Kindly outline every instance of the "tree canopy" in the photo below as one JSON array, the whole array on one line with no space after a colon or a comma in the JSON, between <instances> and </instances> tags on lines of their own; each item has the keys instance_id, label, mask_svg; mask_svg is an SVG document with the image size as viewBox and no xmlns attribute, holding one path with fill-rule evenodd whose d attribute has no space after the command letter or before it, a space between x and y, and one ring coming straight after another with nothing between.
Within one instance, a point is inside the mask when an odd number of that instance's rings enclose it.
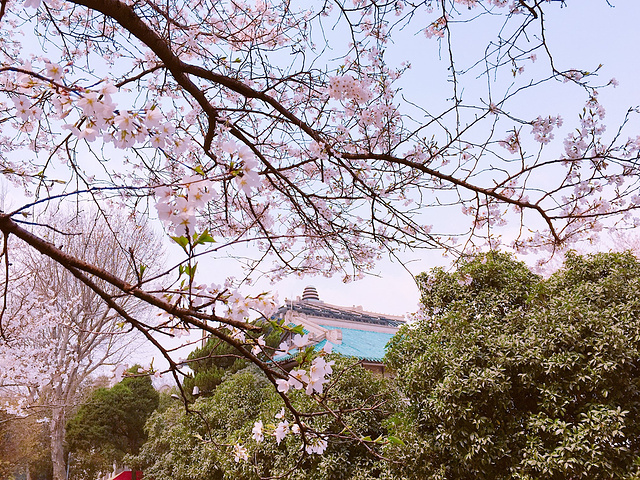
<instances>
[{"instance_id":1,"label":"tree canopy","mask_svg":"<svg viewBox=\"0 0 640 480\"><path fill-rule=\"evenodd\" d=\"M588 479L637 478L640 458L640 359L640 261L629 253L588 255L568 254L563 268L546 280L532 274L525 265L503 254L492 253L467 261L451 274L438 269L419 278L423 294L424 316L418 323L404 327L391 343L387 359L397 371L398 381L410 403L399 425L408 448L397 452L403 462L398 471L412 478L457 478Z\"/></svg>"},{"instance_id":2,"label":"tree canopy","mask_svg":"<svg viewBox=\"0 0 640 480\"><path fill-rule=\"evenodd\" d=\"M218 385L222 382L226 375L230 375L248 366L248 360L238 353L234 347L217 338L211 338L203 345L195 349L187 356L186 363L193 372L192 376L185 377L183 385L186 392L193 398L193 391L196 386L200 396L210 396ZM265 338L265 345L275 348L280 342L280 330L273 329Z\"/></svg>"},{"instance_id":3,"label":"tree canopy","mask_svg":"<svg viewBox=\"0 0 640 480\"><path fill-rule=\"evenodd\" d=\"M252 366L226 376L210 396L197 399L190 407L191 413L186 413L179 402L167 403L152 415L146 427L149 438L133 462L144 471L145 478L156 479L169 478L181 480L255 479L280 475L295 479L347 479L390 478L388 466L381 458L382 447L374 441L388 432L385 419L398 408L398 397L383 378L378 378L350 359L333 357L341 375L326 393L326 406L334 411L334 418L313 415L318 406L308 396L298 391L291 399L307 425L324 433L322 438L328 441L324 454L300 457L299 452L305 442L307 447L313 445L311 436L303 440L294 420L284 409L284 404L262 373ZM237 445L234 455L229 457L222 445ZM295 435L277 436L285 427L295 431ZM364 441L355 441L346 429L357 432Z\"/></svg>"},{"instance_id":4,"label":"tree canopy","mask_svg":"<svg viewBox=\"0 0 640 480\"><path fill-rule=\"evenodd\" d=\"M126 455L137 454L147 437L144 429L146 421L159 406L159 394L154 388L148 376L131 376L124 379L112 387L96 389L68 422L66 428L66 438L68 451L73 455L72 469L73 475L82 475L82 478L96 478L101 473L109 472L114 462L121 464ZM135 365L130 371L130 375L136 375L139 366Z\"/></svg>"},{"instance_id":5,"label":"tree canopy","mask_svg":"<svg viewBox=\"0 0 640 480\"><path fill-rule=\"evenodd\" d=\"M52 468L48 425L44 422L39 422L36 416L21 417L4 411L0 411L0 478L7 479L19 477L23 475L33 480L50 480L52 476Z\"/></svg>"}]
</instances>

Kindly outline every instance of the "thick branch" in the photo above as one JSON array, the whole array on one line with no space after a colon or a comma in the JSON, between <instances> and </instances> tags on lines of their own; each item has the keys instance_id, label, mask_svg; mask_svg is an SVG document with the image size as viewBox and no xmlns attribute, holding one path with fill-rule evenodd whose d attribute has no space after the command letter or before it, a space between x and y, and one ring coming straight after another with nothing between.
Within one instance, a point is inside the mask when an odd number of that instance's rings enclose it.
<instances>
[{"instance_id":1,"label":"thick branch","mask_svg":"<svg viewBox=\"0 0 640 480\"><path fill-rule=\"evenodd\" d=\"M185 71L185 64L173 53L165 40L153 30L139 17L131 6L117 0L76 0L75 3L97 11L114 20L153 51L161 60L179 85L187 91L198 103L208 117L209 121L208 129L204 144L205 150L209 151L215 130L215 124L217 117L217 111L211 104L202 90L190 80Z\"/></svg>"},{"instance_id":2,"label":"thick branch","mask_svg":"<svg viewBox=\"0 0 640 480\"><path fill-rule=\"evenodd\" d=\"M6 214L1 214L0 219L0 229L5 235L12 234L19 238L44 255L51 258L65 268L73 267L97 277L120 290L126 294L134 296L176 317L189 317L192 324L197 327L206 329L206 323L200 320L219 322L245 330L259 330L260 327L254 326L244 322L213 315L209 315L193 310L181 308L157 297L121 279L99 267L88 263L64 252L55 246L21 227Z\"/></svg>"}]
</instances>

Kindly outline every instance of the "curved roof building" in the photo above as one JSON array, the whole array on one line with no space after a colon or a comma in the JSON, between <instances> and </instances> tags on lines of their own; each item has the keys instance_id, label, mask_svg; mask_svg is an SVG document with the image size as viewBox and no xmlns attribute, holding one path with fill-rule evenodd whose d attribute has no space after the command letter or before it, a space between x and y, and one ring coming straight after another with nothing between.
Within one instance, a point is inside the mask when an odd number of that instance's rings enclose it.
<instances>
[{"instance_id":1,"label":"curved roof building","mask_svg":"<svg viewBox=\"0 0 640 480\"><path fill-rule=\"evenodd\" d=\"M385 352L385 346L405 322L404 317L364 311L360 306L347 307L328 304L322 301L315 287L308 286L303 290L303 295L295 300L285 300L285 305L279 308L274 316L291 325L302 325L309 338L309 342L319 349L323 348L327 342L332 344L332 351L343 355L360 359L366 368L384 374L384 366L382 362ZM285 361L292 356L287 356L278 360Z\"/></svg>"}]
</instances>

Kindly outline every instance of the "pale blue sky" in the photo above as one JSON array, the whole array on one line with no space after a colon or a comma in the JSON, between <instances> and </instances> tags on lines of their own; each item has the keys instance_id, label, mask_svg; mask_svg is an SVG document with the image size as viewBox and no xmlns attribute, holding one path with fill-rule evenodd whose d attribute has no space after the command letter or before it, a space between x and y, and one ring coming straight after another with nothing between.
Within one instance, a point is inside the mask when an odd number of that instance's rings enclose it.
<instances>
[{"instance_id":1,"label":"pale blue sky","mask_svg":"<svg viewBox=\"0 0 640 480\"><path fill-rule=\"evenodd\" d=\"M594 70L600 63L599 80L604 84L613 76L620 82L618 87L601 90L600 99L607 111L607 123L616 127L621 121L628 107L640 105L640 89L638 85L640 74L640 30L637 26L640 16L640 2L633 0L610 0L611 7L603 0L568 0L564 8L554 4L546 19L546 35L548 43L553 52L556 68ZM419 294L410 274L398 263L386 260L379 263L374 271L379 277L370 276L362 280L344 285L339 278L327 278L288 279L270 287L279 293L281 299L298 297L306 285L315 285L322 300L340 305L361 305L367 310L401 315L416 310ZM407 44L399 41L396 50L389 49L400 60L410 60L413 66L405 85L406 94L423 98L426 105L444 104L443 98L450 92L446 87L446 54L440 61L436 42L432 40L430 51L417 47L407 49ZM529 116L562 114L565 120L564 132L575 126L577 115L584 104L585 94L571 85L556 83L542 89L533 97L524 95L519 102L510 106L524 117ZM451 257L443 257L441 252L425 251L403 252L399 255L411 273L416 274L435 266L449 266ZM478 37L487 37L487 32L479 32L471 24L461 25L457 46L468 42L470 53L479 46ZM543 74L549 68L542 52L538 52L538 61L529 67ZM468 86L465 94L482 96L485 92L483 79L475 85ZM557 134L558 151L562 149L562 135ZM425 44L419 34L415 38L421 46ZM405 31L402 35L411 40L411 32ZM524 261L533 261L533 257L527 256ZM456 221L465 221L461 214ZM636 118L634 126L640 125ZM269 286L266 282L259 285Z\"/></svg>"}]
</instances>

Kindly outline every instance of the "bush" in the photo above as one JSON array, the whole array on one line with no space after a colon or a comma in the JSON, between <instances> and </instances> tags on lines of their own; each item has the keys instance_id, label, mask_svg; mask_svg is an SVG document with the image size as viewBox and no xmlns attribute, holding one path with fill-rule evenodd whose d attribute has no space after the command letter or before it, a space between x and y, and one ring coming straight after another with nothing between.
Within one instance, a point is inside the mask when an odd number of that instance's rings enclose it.
<instances>
[{"instance_id":1,"label":"bush","mask_svg":"<svg viewBox=\"0 0 640 480\"><path fill-rule=\"evenodd\" d=\"M568 255L563 269L546 281L532 274L522 264L505 255L494 253L466 262L454 274L438 270L420 277L425 315L417 324L404 327L392 342L387 358L410 405L396 423L408 447L391 452L401 464L394 464L398 475L429 479L471 478L574 479L637 478L640 453L640 262L630 254Z\"/></svg>"}]
</instances>

